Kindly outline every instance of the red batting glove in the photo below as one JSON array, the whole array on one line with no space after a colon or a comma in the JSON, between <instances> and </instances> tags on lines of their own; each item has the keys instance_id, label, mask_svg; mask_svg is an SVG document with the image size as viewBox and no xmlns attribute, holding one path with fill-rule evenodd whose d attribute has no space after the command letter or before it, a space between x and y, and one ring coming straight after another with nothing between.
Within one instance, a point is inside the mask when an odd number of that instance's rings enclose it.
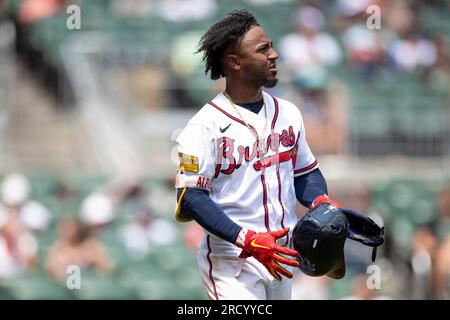
<instances>
[{"instance_id":1,"label":"red batting glove","mask_svg":"<svg viewBox=\"0 0 450 320\"><path fill-rule=\"evenodd\" d=\"M310 209L313 209L322 203L327 203L332 205L338 208L343 208L343 206L341 203L331 200L326 194L316 197L315 199L312 203L310 207Z\"/></svg>"},{"instance_id":2,"label":"red batting glove","mask_svg":"<svg viewBox=\"0 0 450 320\"><path fill-rule=\"evenodd\" d=\"M266 268L273 276L277 280L281 281L281 274L291 279L294 275L279 264L281 263L295 267L300 266L298 261L286 258L280 255L279 253L294 257L298 257L299 255L297 251L283 247L277 244L276 243L276 239L281 238L289 232L289 227L281 230L268 232L257 232L250 230L241 231L241 233L246 231L245 238L238 240L242 234L239 235L236 245L243 249L239 257L242 258L246 258L252 256L266 267Z\"/></svg>"}]
</instances>

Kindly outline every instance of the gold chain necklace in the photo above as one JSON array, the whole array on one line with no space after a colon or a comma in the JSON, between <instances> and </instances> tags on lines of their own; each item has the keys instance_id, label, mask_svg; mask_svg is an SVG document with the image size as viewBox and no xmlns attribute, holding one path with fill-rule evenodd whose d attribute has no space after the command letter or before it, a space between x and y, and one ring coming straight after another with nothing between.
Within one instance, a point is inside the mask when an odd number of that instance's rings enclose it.
<instances>
[{"instance_id":1,"label":"gold chain necklace","mask_svg":"<svg viewBox=\"0 0 450 320\"><path fill-rule=\"evenodd\" d=\"M246 122L244 118L239 111L235 104L231 99L229 95L224 91L223 93L239 116L241 120L246 126L256 140L257 144L257 148L260 155L265 154L267 150L266 149L266 144L264 140L267 127L268 120L267 119L267 111L265 102L264 95L262 95L263 101L263 105L265 117L265 122L263 131L261 136L259 136L255 128L253 131L251 126Z\"/></svg>"}]
</instances>

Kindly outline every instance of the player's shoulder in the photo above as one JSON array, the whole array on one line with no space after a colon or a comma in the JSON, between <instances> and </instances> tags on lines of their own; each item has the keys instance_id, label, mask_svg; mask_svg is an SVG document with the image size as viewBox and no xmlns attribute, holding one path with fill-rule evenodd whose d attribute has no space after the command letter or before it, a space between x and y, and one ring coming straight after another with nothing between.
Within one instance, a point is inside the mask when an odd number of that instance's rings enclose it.
<instances>
[{"instance_id":1,"label":"player's shoulder","mask_svg":"<svg viewBox=\"0 0 450 320\"><path fill-rule=\"evenodd\" d=\"M216 111L216 110L210 103L206 103L192 116L187 125L198 125L202 126L209 127L212 125Z\"/></svg>"},{"instance_id":2,"label":"player's shoulder","mask_svg":"<svg viewBox=\"0 0 450 320\"><path fill-rule=\"evenodd\" d=\"M217 127L217 123L223 115L218 106L224 104L220 99L220 93L217 96L210 100L201 107L190 119L187 123L183 131L190 132L193 130L196 131L204 131L215 132L215 128Z\"/></svg>"},{"instance_id":3,"label":"player's shoulder","mask_svg":"<svg viewBox=\"0 0 450 320\"><path fill-rule=\"evenodd\" d=\"M209 128L214 128L219 120L226 117L227 113L225 110L227 109L226 104L226 98L220 93L206 103L203 106L189 121L188 125L200 125L205 126Z\"/></svg>"},{"instance_id":4,"label":"player's shoulder","mask_svg":"<svg viewBox=\"0 0 450 320\"><path fill-rule=\"evenodd\" d=\"M205 105L197 111L189 120L185 126L181 131L177 138L177 143L185 143L190 144L200 137L206 138L211 136L212 128L210 111L208 105Z\"/></svg>"}]
</instances>

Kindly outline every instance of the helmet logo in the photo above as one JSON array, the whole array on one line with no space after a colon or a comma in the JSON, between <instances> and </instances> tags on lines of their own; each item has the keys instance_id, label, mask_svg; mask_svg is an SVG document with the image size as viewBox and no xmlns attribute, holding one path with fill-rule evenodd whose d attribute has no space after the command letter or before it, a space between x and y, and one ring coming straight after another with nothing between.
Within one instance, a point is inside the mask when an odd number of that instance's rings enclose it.
<instances>
[{"instance_id":1,"label":"helmet logo","mask_svg":"<svg viewBox=\"0 0 450 320\"><path fill-rule=\"evenodd\" d=\"M316 248L318 241L318 239L315 239L313 243L312 248Z\"/></svg>"}]
</instances>

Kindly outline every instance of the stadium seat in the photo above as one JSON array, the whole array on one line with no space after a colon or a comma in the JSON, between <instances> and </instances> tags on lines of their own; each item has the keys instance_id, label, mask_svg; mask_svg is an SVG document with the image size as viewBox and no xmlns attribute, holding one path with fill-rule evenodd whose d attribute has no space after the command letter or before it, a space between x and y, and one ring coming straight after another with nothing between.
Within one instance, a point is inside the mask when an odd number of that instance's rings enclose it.
<instances>
[{"instance_id":1,"label":"stadium seat","mask_svg":"<svg viewBox=\"0 0 450 320\"><path fill-rule=\"evenodd\" d=\"M141 299L202 299L206 298L198 272L195 259L191 253L185 248L180 245L178 246L164 246L157 248L153 248L153 253L143 260L124 259L117 275L118 282L124 287L132 291Z\"/></svg>"},{"instance_id":2,"label":"stadium seat","mask_svg":"<svg viewBox=\"0 0 450 320\"><path fill-rule=\"evenodd\" d=\"M385 200L388 207L398 215L403 215L407 217L417 224L429 223L434 217L433 204L435 200L435 192L424 182L401 180L394 180L384 186L384 188L377 190L379 194L378 198L381 198Z\"/></svg>"},{"instance_id":3,"label":"stadium seat","mask_svg":"<svg viewBox=\"0 0 450 320\"><path fill-rule=\"evenodd\" d=\"M156 266L149 260L148 259L141 261L128 261L128 265L124 265L118 275L118 282L125 288L132 291L141 299L160 299L162 296L169 297L172 291L166 292L168 290L173 287L170 275L167 271Z\"/></svg>"},{"instance_id":4,"label":"stadium seat","mask_svg":"<svg viewBox=\"0 0 450 320\"><path fill-rule=\"evenodd\" d=\"M146 300L156 300L179 299L186 299L186 296L178 288L174 286L172 281L168 278L160 278L158 279L145 280L138 284L136 288L136 292L139 299Z\"/></svg>"},{"instance_id":5,"label":"stadium seat","mask_svg":"<svg viewBox=\"0 0 450 320\"><path fill-rule=\"evenodd\" d=\"M412 237L414 232L418 227L431 224L437 218L437 214L435 206L436 196L436 192L432 185L428 185L425 181L403 180L395 180L386 182L375 184L371 187L371 193L372 205L385 221L385 225L389 227L389 232L392 236L393 244L399 254L403 257L407 257L410 251Z\"/></svg>"},{"instance_id":6,"label":"stadium seat","mask_svg":"<svg viewBox=\"0 0 450 320\"><path fill-rule=\"evenodd\" d=\"M188 265L193 265L196 263L195 256L191 251L182 244L177 245L161 246L156 250L152 254L152 258L156 266L163 268L169 271L176 270L183 266Z\"/></svg>"},{"instance_id":7,"label":"stadium seat","mask_svg":"<svg viewBox=\"0 0 450 320\"><path fill-rule=\"evenodd\" d=\"M114 277L101 276L93 275L95 274L86 275L83 273L81 280L81 289L73 291L75 295L78 299L87 300L122 300L135 299L136 297L132 290L122 286L118 283Z\"/></svg>"},{"instance_id":8,"label":"stadium seat","mask_svg":"<svg viewBox=\"0 0 450 320\"><path fill-rule=\"evenodd\" d=\"M188 264L183 266L174 272L173 275L174 285L181 290L186 297L185 299L191 299L189 300L200 299L206 299L206 294L202 285L202 281L196 264Z\"/></svg>"},{"instance_id":9,"label":"stadium seat","mask_svg":"<svg viewBox=\"0 0 450 320\"><path fill-rule=\"evenodd\" d=\"M102 176L82 174L77 174L79 175L72 176L67 180L67 184L70 189L73 190L77 199L78 206L81 202L86 196L104 186L107 182L107 177ZM78 212L78 207L76 208L76 212Z\"/></svg>"},{"instance_id":10,"label":"stadium seat","mask_svg":"<svg viewBox=\"0 0 450 320\"><path fill-rule=\"evenodd\" d=\"M29 181L31 186L31 197L47 197L51 195L56 191L57 181L54 173L41 171L42 172L29 172L25 173L25 175Z\"/></svg>"},{"instance_id":11,"label":"stadium seat","mask_svg":"<svg viewBox=\"0 0 450 320\"><path fill-rule=\"evenodd\" d=\"M137 263L137 265L131 264L126 272L122 276L121 280L128 288L132 288L139 299L148 300L180 299L184 300L201 299L206 298L203 289L200 278L196 269L192 264L188 263L176 270L169 271L148 263L147 265Z\"/></svg>"},{"instance_id":12,"label":"stadium seat","mask_svg":"<svg viewBox=\"0 0 450 320\"><path fill-rule=\"evenodd\" d=\"M63 284L47 279L45 275L39 272L29 272L31 273L26 273L8 281L6 287L13 299L18 300L58 300L73 299L74 297L72 290L67 289Z\"/></svg>"},{"instance_id":13,"label":"stadium seat","mask_svg":"<svg viewBox=\"0 0 450 320\"><path fill-rule=\"evenodd\" d=\"M17 17L19 14L20 8L24 0L9 0L7 3L6 2L9 13L11 14L11 16Z\"/></svg>"},{"instance_id":14,"label":"stadium seat","mask_svg":"<svg viewBox=\"0 0 450 320\"><path fill-rule=\"evenodd\" d=\"M352 115L355 117L354 122L354 127L358 132L358 134L366 136L378 137L387 135L390 129L390 123L389 114L385 112L387 111L382 101L375 99L367 99L365 104L359 105Z\"/></svg>"}]
</instances>

